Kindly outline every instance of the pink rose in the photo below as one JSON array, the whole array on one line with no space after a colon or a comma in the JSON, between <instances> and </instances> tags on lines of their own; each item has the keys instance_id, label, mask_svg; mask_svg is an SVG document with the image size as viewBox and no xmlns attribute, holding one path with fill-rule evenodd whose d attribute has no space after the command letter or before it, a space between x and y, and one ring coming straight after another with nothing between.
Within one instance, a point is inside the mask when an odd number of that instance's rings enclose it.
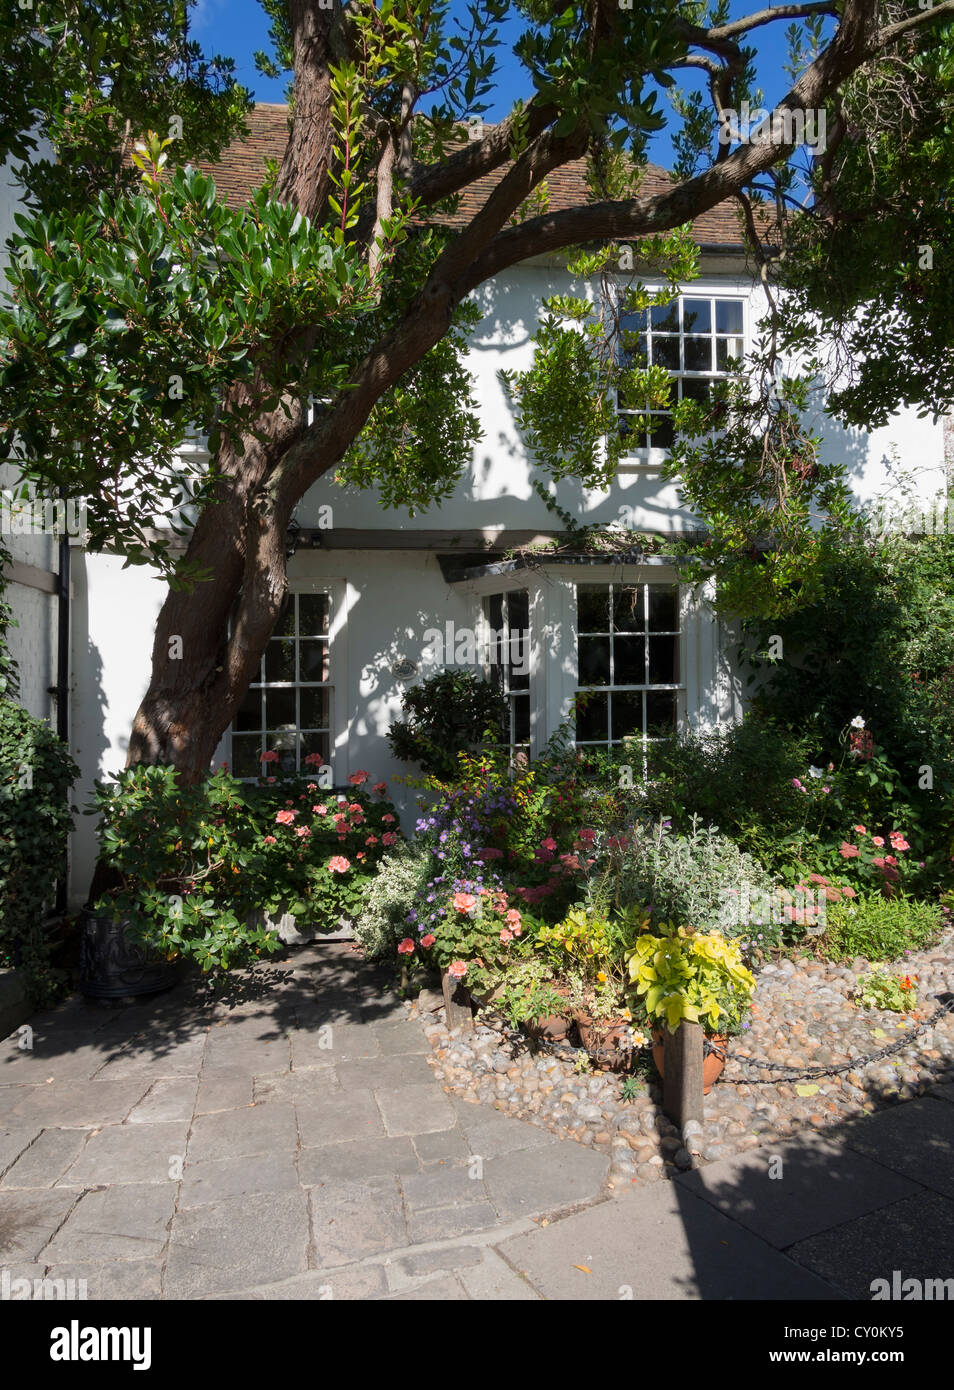
<instances>
[{"instance_id":1,"label":"pink rose","mask_svg":"<svg viewBox=\"0 0 954 1390\"><path fill-rule=\"evenodd\" d=\"M383 823L387 824L391 824L396 821L396 817L393 814L387 813L381 817Z\"/></svg>"},{"instance_id":2,"label":"pink rose","mask_svg":"<svg viewBox=\"0 0 954 1390\"><path fill-rule=\"evenodd\" d=\"M276 837L269 835L264 837L264 845L273 844L277 843Z\"/></svg>"},{"instance_id":3,"label":"pink rose","mask_svg":"<svg viewBox=\"0 0 954 1390\"><path fill-rule=\"evenodd\" d=\"M872 843L879 848L883 846L885 842L883 837L879 836L872 836Z\"/></svg>"},{"instance_id":4,"label":"pink rose","mask_svg":"<svg viewBox=\"0 0 954 1390\"><path fill-rule=\"evenodd\" d=\"M301 826L296 829L296 835L300 838L310 836L311 832L307 826Z\"/></svg>"},{"instance_id":5,"label":"pink rose","mask_svg":"<svg viewBox=\"0 0 954 1390\"><path fill-rule=\"evenodd\" d=\"M369 774L367 771L359 770L349 776L347 780L352 785L359 786L368 780Z\"/></svg>"},{"instance_id":6,"label":"pink rose","mask_svg":"<svg viewBox=\"0 0 954 1390\"><path fill-rule=\"evenodd\" d=\"M313 811L318 815L322 817L328 815L327 806L320 804L313 807Z\"/></svg>"},{"instance_id":7,"label":"pink rose","mask_svg":"<svg viewBox=\"0 0 954 1390\"><path fill-rule=\"evenodd\" d=\"M350 863L348 859L342 856L333 856L328 863L328 868L331 873L344 873L348 871L350 867Z\"/></svg>"},{"instance_id":8,"label":"pink rose","mask_svg":"<svg viewBox=\"0 0 954 1390\"><path fill-rule=\"evenodd\" d=\"M275 819L278 824L290 824L294 821L297 811L284 809L277 812Z\"/></svg>"}]
</instances>

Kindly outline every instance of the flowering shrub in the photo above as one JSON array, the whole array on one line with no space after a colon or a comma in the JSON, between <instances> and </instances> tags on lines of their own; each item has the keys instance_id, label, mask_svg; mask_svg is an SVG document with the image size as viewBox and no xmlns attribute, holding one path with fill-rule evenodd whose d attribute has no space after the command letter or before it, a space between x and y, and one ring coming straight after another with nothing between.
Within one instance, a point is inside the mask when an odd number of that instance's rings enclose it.
<instances>
[{"instance_id":1,"label":"flowering shrub","mask_svg":"<svg viewBox=\"0 0 954 1390\"><path fill-rule=\"evenodd\" d=\"M425 961L465 982L471 991L480 994L488 992L505 977L512 962L519 957L519 944L523 931L523 915L511 903L506 892L500 887L490 886L480 877L473 879L440 877L427 886L432 890L425 899L435 906L415 938L408 936L398 946L399 954L411 955L420 950Z\"/></svg>"},{"instance_id":2,"label":"flowering shrub","mask_svg":"<svg viewBox=\"0 0 954 1390\"><path fill-rule=\"evenodd\" d=\"M224 767L197 784L180 787L174 767L138 766L122 772L114 784L97 784L96 807L101 813L101 854L118 876L118 885L96 904L96 910L127 919L133 937L168 956L189 956L205 970L228 967L280 945L277 935L261 925L261 913L290 914L328 932L360 912L379 861L399 837L396 816L381 792L368 794L358 789L369 777L363 772L350 779L356 789L347 796L321 791L316 782L266 778L258 786L240 783Z\"/></svg>"}]
</instances>

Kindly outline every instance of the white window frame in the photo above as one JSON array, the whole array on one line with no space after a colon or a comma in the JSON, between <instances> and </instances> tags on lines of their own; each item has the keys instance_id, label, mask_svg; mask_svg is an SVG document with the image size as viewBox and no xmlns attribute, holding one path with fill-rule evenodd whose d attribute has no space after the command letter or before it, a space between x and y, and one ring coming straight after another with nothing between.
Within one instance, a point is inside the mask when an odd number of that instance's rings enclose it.
<instances>
[{"instance_id":1,"label":"white window frame","mask_svg":"<svg viewBox=\"0 0 954 1390\"><path fill-rule=\"evenodd\" d=\"M750 294L737 287L724 287L708 282L696 288L685 288L673 302L678 311L679 327L678 338L680 366L678 370L669 369L676 384L676 400L681 399L681 381L724 380L726 373L725 369L698 370L688 371L684 368L686 339L694 337L685 333L684 305L686 300L706 300L710 301L711 328L707 336L711 344L710 363L714 364L716 359L716 341L723 340L741 345L740 356L745 356L750 342ZM654 446L649 447L642 445L620 459L619 472L658 471L669 456L669 450ZM742 313L742 328L740 333L716 333L715 304L718 300L741 304ZM644 412L621 409L617 405L617 417L638 415ZM650 366L653 360L651 347L653 330L649 327L643 330L650 345ZM651 324L651 310L645 310L646 324Z\"/></svg>"},{"instance_id":2,"label":"white window frame","mask_svg":"<svg viewBox=\"0 0 954 1390\"><path fill-rule=\"evenodd\" d=\"M688 590L675 576L640 573L635 578L625 578L618 570L609 574L577 572L573 579L573 678L574 696L582 691L591 691L596 694L641 693L643 714L641 735L627 735L628 744L612 740L608 705L607 740L577 740L574 733L574 743L580 749L592 748L609 753L617 750L639 746L644 763L648 744L661 740L646 737L646 695L655 691L671 691L675 693L674 735L681 735L687 727L687 701L688 683L687 660L687 620L689 616ZM629 683L622 685L585 686L580 683L578 660L580 634L577 592L580 586L639 588L642 592L643 608L643 634L647 641L646 660L648 666L648 590L653 587L675 589L678 626L676 649L679 681L674 683Z\"/></svg>"},{"instance_id":3,"label":"white window frame","mask_svg":"<svg viewBox=\"0 0 954 1390\"><path fill-rule=\"evenodd\" d=\"M334 785L340 785L351 771L347 764L347 733L340 728L340 712L344 707L343 693L347 688L346 636L347 614L346 589L342 580L322 579L289 581L287 594L294 597L325 594L329 599L327 647L329 680L325 682L312 682L297 680L289 682L250 682L250 687L260 692L269 689L322 688L328 690L328 716L327 735L329 759ZM233 771L233 734L244 737L251 731L236 731L230 725L216 754L216 763L224 757ZM299 740L302 730L296 719L294 734L298 774L307 771L299 755ZM260 751L267 751L267 734L263 727L260 733ZM239 780L255 780L250 777L243 777ZM298 637L296 615L296 642Z\"/></svg>"}]
</instances>

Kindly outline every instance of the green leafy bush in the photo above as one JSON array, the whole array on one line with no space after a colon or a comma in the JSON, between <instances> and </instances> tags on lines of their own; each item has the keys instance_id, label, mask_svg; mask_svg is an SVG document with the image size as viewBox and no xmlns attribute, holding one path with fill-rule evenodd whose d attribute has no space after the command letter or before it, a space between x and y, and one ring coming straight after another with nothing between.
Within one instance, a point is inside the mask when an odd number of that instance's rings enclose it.
<instances>
[{"instance_id":1,"label":"green leafy bush","mask_svg":"<svg viewBox=\"0 0 954 1390\"><path fill-rule=\"evenodd\" d=\"M263 779L259 786L240 783L223 768L196 785L180 786L174 767L140 765L121 773L114 784L97 784L96 807L103 817L99 828L102 859L118 876L118 886L97 902L95 909L127 920L132 937L168 957L192 957L205 971L228 968L281 945L276 933L266 930L262 915L289 913L319 931L335 931L343 917L351 920L360 914L381 858L400 838L396 815L379 782L372 796L357 789L369 774L355 773L348 796L321 791L317 783L302 779Z\"/></svg>"},{"instance_id":2,"label":"green leafy bush","mask_svg":"<svg viewBox=\"0 0 954 1390\"><path fill-rule=\"evenodd\" d=\"M468 669L446 669L405 692L401 705L406 718L392 724L387 739L395 756L402 761L419 764L425 773L446 780L455 780L459 775L458 754L473 751L486 741L498 741L507 713L505 698L490 684Z\"/></svg>"},{"instance_id":3,"label":"green leafy bush","mask_svg":"<svg viewBox=\"0 0 954 1390\"><path fill-rule=\"evenodd\" d=\"M73 824L69 799L70 788L80 772L66 749L47 725L7 698L0 698L0 966L22 966L34 1003L45 1003L51 995L52 981L49 970L49 948L43 927L45 911L52 905L55 877L65 859L67 838Z\"/></svg>"},{"instance_id":4,"label":"green leafy bush","mask_svg":"<svg viewBox=\"0 0 954 1390\"><path fill-rule=\"evenodd\" d=\"M751 904L772 901L776 885L761 864L713 826L702 826L694 819L687 834L672 833L665 822L635 826L631 834L605 850L590 890L591 899L611 902L618 911L643 906L650 909L654 923L669 922L705 932L715 930L766 947L781 937L781 922L773 922L767 910L765 921L749 920L737 907L746 896Z\"/></svg>"},{"instance_id":5,"label":"green leafy bush","mask_svg":"<svg viewBox=\"0 0 954 1390\"><path fill-rule=\"evenodd\" d=\"M915 951L932 944L938 937L944 924L945 912L937 903L921 902L905 897L890 898L871 896L858 898L849 903L835 902L828 907L826 932L818 944L823 953L831 959L849 959L859 956L874 961L898 960L906 950Z\"/></svg>"}]
</instances>

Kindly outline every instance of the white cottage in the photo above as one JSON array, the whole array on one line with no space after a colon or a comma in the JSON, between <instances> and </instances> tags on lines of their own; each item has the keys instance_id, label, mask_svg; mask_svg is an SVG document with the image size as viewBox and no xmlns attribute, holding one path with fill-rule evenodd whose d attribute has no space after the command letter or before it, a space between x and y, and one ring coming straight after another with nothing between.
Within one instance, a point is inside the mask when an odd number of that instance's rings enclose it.
<instances>
[{"instance_id":1,"label":"white cottage","mask_svg":"<svg viewBox=\"0 0 954 1390\"><path fill-rule=\"evenodd\" d=\"M568 716L577 691L595 690L575 731L579 743L603 747L673 729L714 727L741 714L741 692L731 670L728 641L702 596L694 599L664 555L612 564L584 558L506 559L506 552L563 530L531 485L533 470L498 373L528 366L531 340L544 297L572 288L565 266L557 259L526 262L483 286L475 295L483 315L471 338L469 364L477 383L484 434L453 497L440 508L411 519L405 510L384 511L373 493L348 491L325 478L301 501L289 540L289 598L259 673L217 755L243 777L257 774L261 750L275 748L289 767L318 752L340 783L359 768L387 781L408 770L392 758L385 736L408 686L448 664L474 664L496 674L511 703L510 742L535 754ZM75 545L72 551L68 723L70 747L83 772L76 801L86 802L93 782L124 766L130 723L147 685L153 629L164 589L154 574ZM760 312L760 295L742 249L733 209L717 207L694 225L701 250L701 278L647 327L654 359L674 369L680 393L690 393L744 348ZM553 501L581 523L603 522L671 536L693 525L660 473L668 422L661 416L650 438L636 440L610 489L594 492L568 481L553 489ZM888 487L897 468L911 472L926 503L945 488L945 427L908 411L871 435L822 422L826 448L849 463L858 501L871 501ZM23 670L23 702L39 714L55 717L48 688L56 686L57 598L62 560L46 538L13 537L12 601L23 626L13 642ZM242 202L263 175L263 156L281 157L287 130L284 107L262 105L252 114L250 139L231 150L213 172L231 202ZM86 892L95 852L94 825L80 819L71 851L70 902L79 906ZM581 169L570 166L550 178L550 207L568 206L585 195ZM408 823L414 819L413 793L392 788ZM662 170L649 170L649 186L668 179ZM469 191L463 212L470 212L480 189Z\"/></svg>"}]
</instances>

